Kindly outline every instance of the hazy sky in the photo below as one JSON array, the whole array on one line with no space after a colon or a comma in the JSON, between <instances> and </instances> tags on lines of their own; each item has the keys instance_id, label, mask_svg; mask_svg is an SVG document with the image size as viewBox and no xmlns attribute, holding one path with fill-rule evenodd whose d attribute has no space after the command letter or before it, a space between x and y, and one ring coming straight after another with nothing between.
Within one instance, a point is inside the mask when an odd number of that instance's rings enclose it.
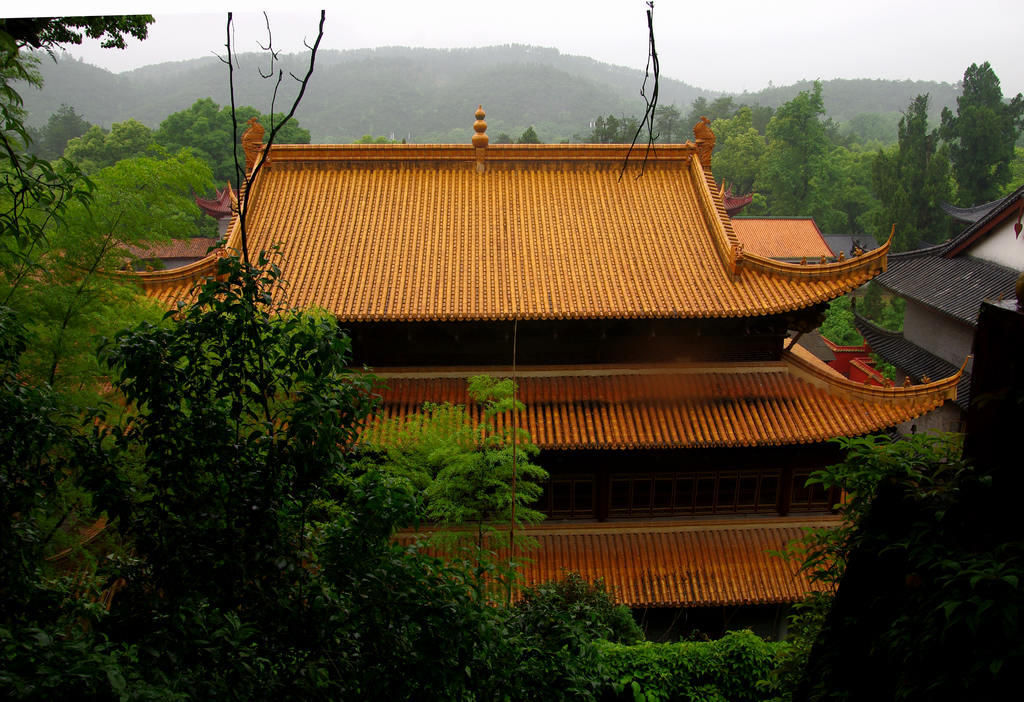
<instances>
[{"instance_id":1,"label":"hazy sky","mask_svg":"<svg viewBox=\"0 0 1024 702\"><path fill-rule=\"evenodd\" d=\"M1024 91L1024 3L1019 0L975 0L971 3L935 0L929 3L903 0L842 2L822 0L734 0L727 2L655 1L655 32L662 74L708 90L756 91L770 84L790 84L800 79L861 78L912 79L957 82L970 63L989 61L1002 82L1004 96ZM554 47L565 53L589 56L600 61L643 69L647 52L646 3L642 0L524 0L501 2L438 0L365 0L328 5L323 48L348 49L385 46L467 47L514 43ZM139 2L41 2L28 4L36 14L149 12L157 17L149 38L122 51L76 46L70 53L116 72L159 62L206 56L224 49L224 14L210 10L231 9L217 0L200 4L194 0ZM302 50L302 37L315 38L319 4L297 0L268 9L276 46L288 53ZM236 11L238 49L252 51L265 35L259 4L247 1L230 5Z\"/></svg>"}]
</instances>

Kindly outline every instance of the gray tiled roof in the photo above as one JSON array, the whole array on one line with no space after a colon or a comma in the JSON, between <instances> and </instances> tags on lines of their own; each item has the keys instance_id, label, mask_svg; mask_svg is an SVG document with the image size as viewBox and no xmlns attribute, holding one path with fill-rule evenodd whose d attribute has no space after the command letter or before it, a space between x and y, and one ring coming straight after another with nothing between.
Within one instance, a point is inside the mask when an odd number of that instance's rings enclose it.
<instances>
[{"instance_id":1,"label":"gray tiled roof","mask_svg":"<svg viewBox=\"0 0 1024 702\"><path fill-rule=\"evenodd\" d=\"M915 382L920 383L925 375L932 381L949 377L957 372L959 368L906 339L902 333L889 331L877 326L860 315L855 315L855 326L872 350L888 362L899 368ZM965 372L958 383L956 404L966 411L969 404L971 375Z\"/></svg>"},{"instance_id":2,"label":"gray tiled roof","mask_svg":"<svg viewBox=\"0 0 1024 702\"><path fill-rule=\"evenodd\" d=\"M904 298L917 301L965 323L975 326L981 300L1010 298L1014 295L1014 286L1019 273L1015 270L986 261L965 256L946 258L938 253L939 246L933 248L889 256L887 271L876 277L874 281Z\"/></svg>"}]
</instances>

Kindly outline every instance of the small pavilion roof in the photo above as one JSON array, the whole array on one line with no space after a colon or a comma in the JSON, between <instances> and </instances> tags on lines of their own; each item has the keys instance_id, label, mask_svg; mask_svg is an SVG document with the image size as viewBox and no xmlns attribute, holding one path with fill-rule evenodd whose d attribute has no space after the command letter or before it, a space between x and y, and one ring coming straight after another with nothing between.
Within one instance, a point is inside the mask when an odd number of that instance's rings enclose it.
<instances>
[{"instance_id":1,"label":"small pavilion roof","mask_svg":"<svg viewBox=\"0 0 1024 702\"><path fill-rule=\"evenodd\" d=\"M538 541L538 548L517 553L525 562L520 566L521 586L529 587L564 578L568 572L576 572L589 582L601 577L616 603L632 607L693 607L791 603L804 599L808 593L821 588L793 563L770 553L782 551L789 542L804 537L807 528L830 528L838 525L838 516L754 519L721 521L636 523L619 522L558 524L548 523L526 527L525 532ZM395 537L399 543L411 544L424 532L399 532Z\"/></svg>"},{"instance_id":2,"label":"small pavilion roof","mask_svg":"<svg viewBox=\"0 0 1024 702\"><path fill-rule=\"evenodd\" d=\"M813 218L807 217L743 217L732 219L733 230L746 251L765 257L779 259L799 259L806 257L809 261L824 258L833 258L835 254L826 242Z\"/></svg>"},{"instance_id":3,"label":"small pavilion roof","mask_svg":"<svg viewBox=\"0 0 1024 702\"><path fill-rule=\"evenodd\" d=\"M764 446L821 442L837 437L878 432L929 411L954 398L960 374L909 388L883 388L851 382L798 346L777 362L633 367L609 366L579 367L520 367L514 375L525 410L518 415L519 426L529 431L535 444L544 449L635 449ZM382 408L377 419L363 430L361 441L367 444L387 444L385 419L405 417L420 410L424 402L463 404L474 421L481 421L481 408L467 401L466 377L480 373L512 378L511 368L376 369L387 389L382 390ZM510 414L500 421L513 422Z\"/></svg>"},{"instance_id":4,"label":"small pavilion roof","mask_svg":"<svg viewBox=\"0 0 1024 702\"><path fill-rule=\"evenodd\" d=\"M198 207L206 214L216 219L233 216L232 215L237 204L233 189L229 181L224 189L217 189L215 198L211 199L206 199L196 196L195 201Z\"/></svg>"},{"instance_id":5,"label":"small pavilion roof","mask_svg":"<svg viewBox=\"0 0 1024 702\"><path fill-rule=\"evenodd\" d=\"M635 149L623 174L629 147L618 145L376 145L273 145L252 187L247 229L251 254L279 245L290 304L327 309L343 321L402 321L597 318L733 317L767 315L800 309L840 296L885 270L887 246L843 262L803 265L779 262L745 250L725 212L720 190L701 161L698 144L654 145L640 174L645 149ZM139 274L146 290L169 305L188 296L192 283L214 271L213 256L173 272ZM229 233L228 248L241 247L237 217Z\"/></svg>"}]
</instances>

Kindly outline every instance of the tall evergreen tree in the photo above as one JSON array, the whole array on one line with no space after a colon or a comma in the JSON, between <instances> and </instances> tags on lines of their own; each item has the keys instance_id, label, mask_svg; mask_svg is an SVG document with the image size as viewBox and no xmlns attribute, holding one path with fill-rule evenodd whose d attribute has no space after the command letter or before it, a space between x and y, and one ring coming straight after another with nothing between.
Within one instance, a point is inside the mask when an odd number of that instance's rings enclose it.
<instances>
[{"instance_id":1,"label":"tall evergreen tree","mask_svg":"<svg viewBox=\"0 0 1024 702\"><path fill-rule=\"evenodd\" d=\"M923 241L942 241L948 232L948 221L939 208L939 202L950 199L950 167L946 149L937 147L938 137L936 131L928 132L927 117L929 98L928 94L916 96L900 119L898 127L898 143L894 150L878 152L872 167L872 188L881 205L875 224L881 234L892 225L896 225L895 249L901 251L915 248Z\"/></svg>"},{"instance_id":2,"label":"tall evergreen tree","mask_svg":"<svg viewBox=\"0 0 1024 702\"><path fill-rule=\"evenodd\" d=\"M64 104L50 116L46 125L39 133L39 138L30 148L34 155L46 159L51 160L61 157L69 141L86 133L93 126L75 111L74 107Z\"/></svg>"},{"instance_id":3,"label":"tall evergreen tree","mask_svg":"<svg viewBox=\"0 0 1024 702\"><path fill-rule=\"evenodd\" d=\"M1010 177L1009 163L1014 158L1014 144L1024 119L1024 97L1019 92L1009 103L1004 102L999 80L989 63L973 64L964 72L963 93L958 99L956 116L947 108L943 109L940 134L950 145L952 165L957 184L957 200L962 207L980 204L997 198Z\"/></svg>"}]
</instances>

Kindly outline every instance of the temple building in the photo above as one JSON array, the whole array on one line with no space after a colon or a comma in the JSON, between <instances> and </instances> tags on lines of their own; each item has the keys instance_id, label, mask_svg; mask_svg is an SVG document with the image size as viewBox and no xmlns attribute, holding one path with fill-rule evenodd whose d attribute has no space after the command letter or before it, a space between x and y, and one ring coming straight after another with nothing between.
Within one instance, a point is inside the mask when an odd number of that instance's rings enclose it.
<instances>
[{"instance_id":1,"label":"temple building","mask_svg":"<svg viewBox=\"0 0 1024 702\"><path fill-rule=\"evenodd\" d=\"M946 376L962 365L971 352L980 307L983 300L1000 300L1013 298L1016 279L1024 270L1024 241L1020 236L1022 215L1024 211L1024 185L1003 198L977 207L964 209L945 206L946 211L968 225L961 233L942 244L889 256L889 269L875 279L888 292L906 299L903 332L887 331L862 317L856 316L856 326L871 349L898 369L897 385L907 379L917 383ZM961 431L970 398L971 367L969 363L961 377L957 396L926 417L903 422L900 431Z\"/></svg>"},{"instance_id":2,"label":"temple building","mask_svg":"<svg viewBox=\"0 0 1024 702\"><path fill-rule=\"evenodd\" d=\"M279 245L290 304L329 310L352 335L356 365L369 364L384 381L382 415L389 418L418 410L424 401L466 403L465 377L480 373L514 378L526 408L517 419L543 451L537 461L551 474L539 506L549 518L531 531L541 544L524 571L527 585L575 571L588 578L603 577L620 601L636 608L777 605L801 599L810 586L793 565L770 555L809 526L835 523L830 509L839 497L804 485L808 473L839 458L833 437L879 432L954 399L958 375L908 387L882 388L849 381L794 344L788 333L814 330L827 303L885 271L889 244L843 261L788 263L750 252L738 238L710 169L713 138L631 150L626 145L489 145L481 109L472 145L273 145L251 187L247 228L250 252ZM139 275L147 292L169 305L187 297L191 284L215 270L213 256L187 267ZM240 228L233 221L226 246L240 247Z\"/></svg>"}]
</instances>

